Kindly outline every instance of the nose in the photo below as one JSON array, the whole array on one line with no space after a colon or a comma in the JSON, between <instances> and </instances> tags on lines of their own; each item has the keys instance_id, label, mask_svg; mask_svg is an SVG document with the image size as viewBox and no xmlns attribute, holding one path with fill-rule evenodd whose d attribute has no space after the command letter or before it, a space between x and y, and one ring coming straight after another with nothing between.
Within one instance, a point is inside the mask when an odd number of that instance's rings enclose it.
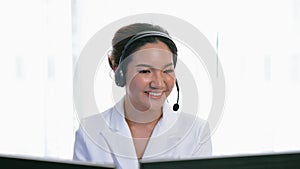
<instances>
[{"instance_id":1,"label":"nose","mask_svg":"<svg viewBox=\"0 0 300 169\"><path fill-rule=\"evenodd\" d=\"M159 89L163 88L165 84L165 80L163 74L163 72L159 70L157 70L153 72L152 78L151 80L150 87L155 89Z\"/></svg>"}]
</instances>

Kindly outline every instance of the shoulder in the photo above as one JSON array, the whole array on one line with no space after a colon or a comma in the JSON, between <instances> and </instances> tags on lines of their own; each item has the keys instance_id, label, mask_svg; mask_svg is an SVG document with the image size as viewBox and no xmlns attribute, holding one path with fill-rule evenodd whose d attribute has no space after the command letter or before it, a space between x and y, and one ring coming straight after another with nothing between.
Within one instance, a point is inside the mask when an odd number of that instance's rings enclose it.
<instances>
[{"instance_id":1,"label":"shoulder","mask_svg":"<svg viewBox=\"0 0 300 169\"><path fill-rule=\"evenodd\" d=\"M80 125L79 130L86 131L89 133L98 133L98 132L103 130L104 129L109 125L111 117L112 116L114 107L112 107L108 109L101 113L96 114L85 117L80 120Z\"/></svg>"},{"instance_id":2,"label":"shoulder","mask_svg":"<svg viewBox=\"0 0 300 169\"><path fill-rule=\"evenodd\" d=\"M204 137L208 137L210 134L210 130L209 123L207 120L203 119L196 115L194 115L187 113L183 113L183 111L179 118L179 120L181 124L181 126L186 126L188 132L196 137L200 137L198 136Z\"/></svg>"},{"instance_id":3,"label":"shoulder","mask_svg":"<svg viewBox=\"0 0 300 169\"><path fill-rule=\"evenodd\" d=\"M209 123L205 120L196 115L188 113L182 112L181 112L178 119L179 120L183 123L192 125L194 127L200 127L200 128L208 124Z\"/></svg>"},{"instance_id":4,"label":"shoulder","mask_svg":"<svg viewBox=\"0 0 300 169\"><path fill-rule=\"evenodd\" d=\"M76 139L77 145L84 144L86 144L88 150L88 147L94 147L91 149L97 149L97 147L105 145L105 141L101 134L104 130L105 131L109 130L109 126L107 122L107 120L112 112L113 107L99 114L91 115L89 116L81 119L79 127L76 132Z\"/></svg>"}]
</instances>

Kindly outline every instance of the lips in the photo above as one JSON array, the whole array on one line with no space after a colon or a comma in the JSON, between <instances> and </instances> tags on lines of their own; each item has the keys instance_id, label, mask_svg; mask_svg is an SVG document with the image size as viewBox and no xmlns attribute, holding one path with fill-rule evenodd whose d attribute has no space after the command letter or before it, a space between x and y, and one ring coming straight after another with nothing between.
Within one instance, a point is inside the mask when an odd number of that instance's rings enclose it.
<instances>
[{"instance_id":1,"label":"lips","mask_svg":"<svg viewBox=\"0 0 300 169\"><path fill-rule=\"evenodd\" d=\"M158 91L160 92L156 91L155 92L153 91L146 91L145 94L146 92L149 96L154 97L161 97L163 93L162 91Z\"/></svg>"}]
</instances>

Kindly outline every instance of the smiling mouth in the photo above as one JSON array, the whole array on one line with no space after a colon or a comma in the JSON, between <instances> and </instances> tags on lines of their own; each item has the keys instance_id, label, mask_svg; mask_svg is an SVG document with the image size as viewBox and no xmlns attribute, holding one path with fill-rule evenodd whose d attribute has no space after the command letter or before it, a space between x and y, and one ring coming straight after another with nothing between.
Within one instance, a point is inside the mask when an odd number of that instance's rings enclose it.
<instances>
[{"instance_id":1,"label":"smiling mouth","mask_svg":"<svg viewBox=\"0 0 300 169\"><path fill-rule=\"evenodd\" d=\"M161 97L163 93L164 92L147 92L146 90L145 94L146 92L149 96L156 97Z\"/></svg>"}]
</instances>

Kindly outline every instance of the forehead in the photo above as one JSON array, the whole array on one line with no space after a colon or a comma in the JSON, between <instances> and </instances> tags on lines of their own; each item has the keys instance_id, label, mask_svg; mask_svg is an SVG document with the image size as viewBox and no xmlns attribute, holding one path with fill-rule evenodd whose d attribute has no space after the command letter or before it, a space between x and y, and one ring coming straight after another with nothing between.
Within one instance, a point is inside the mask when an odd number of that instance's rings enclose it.
<instances>
[{"instance_id":1,"label":"forehead","mask_svg":"<svg viewBox=\"0 0 300 169\"><path fill-rule=\"evenodd\" d=\"M133 65L140 64L146 64L150 65L154 67L160 67L170 63L173 63L173 54L170 50L167 45L161 42L157 42L159 43L149 43L143 46L137 51L132 54L132 59L131 64L135 64Z\"/></svg>"}]
</instances>

